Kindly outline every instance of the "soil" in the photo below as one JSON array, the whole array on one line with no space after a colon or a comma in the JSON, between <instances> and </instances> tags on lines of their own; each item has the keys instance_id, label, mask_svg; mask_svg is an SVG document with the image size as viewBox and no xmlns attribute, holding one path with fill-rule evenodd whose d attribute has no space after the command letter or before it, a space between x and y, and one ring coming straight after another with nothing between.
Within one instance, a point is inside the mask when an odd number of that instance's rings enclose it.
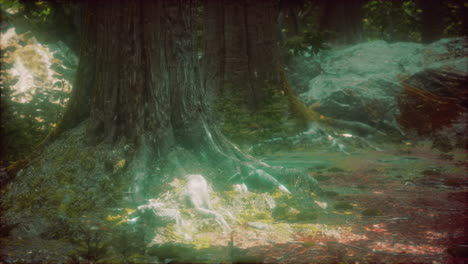
<instances>
[{"instance_id":1,"label":"soil","mask_svg":"<svg viewBox=\"0 0 468 264\"><path fill-rule=\"evenodd\" d=\"M238 263L250 263L254 260L263 263L448 263L456 264L468 262L467 248L468 240L466 225L468 221L468 180L466 172L467 165L465 152L454 153L452 158L448 159L439 152L431 149L427 146L421 145L403 150L357 153L346 155L333 153L322 155L308 153L301 155L303 159L315 157L311 163L322 163L328 166L315 166L322 169L311 171L311 175L321 175L321 187L339 194L328 200L329 209L314 222L309 224L311 228L318 228L322 223L324 231L309 235L299 232L277 237L278 232L269 232L243 227L235 228L234 245L245 250L240 251L241 258ZM352 205L352 209L334 210L332 205L344 201ZM277 155L269 159L280 159ZM219 244L229 243L227 239Z\"/></svg>"},{"instance_id":2,"label":"soil","mask_svg":"<svg viewBox=\"0 0 468 264\"><path fill-rule=\"evenodd\" d=\"M267 161L279 164L285 156L292 157L295 163L305 168L309 167L310 174L318 179L322 188L334 194L326 198L318 198L328 206L316 220L305 223L294 223L282 222L270 223L271 229L257 229L246 224L233 226L233 235L215 232L200 234L215 242L210 247L197 250L197 261L189 262L232 263L424 263L438 264L447 263L455 264L468 263L467 247L468 241L466 226L468 222L468 180L466 173L468 164L465 151L453 152L449 156L424 145L419 145L387 151L363 152L349 154L316 152L275 154L263 158ZM31 247L17 244L5 243L6 247L2 251L3 256L16 256L8 259L25 260L31 259Z\"/></svg>"}]
</instances>

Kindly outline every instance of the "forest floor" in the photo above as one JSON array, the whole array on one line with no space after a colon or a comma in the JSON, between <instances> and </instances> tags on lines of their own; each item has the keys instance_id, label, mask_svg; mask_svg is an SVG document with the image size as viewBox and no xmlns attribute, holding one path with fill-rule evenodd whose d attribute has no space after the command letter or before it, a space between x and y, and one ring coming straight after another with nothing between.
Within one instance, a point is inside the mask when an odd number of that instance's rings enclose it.
<instances>
[{"instance_id":1,"label":"forest floor","mask_svg":"<svg viewBox=\"0 0 468 264\"><path fill-rule=\"evenodd\" d=\"M270 230L258 230L245 225L234 227L233 244L238 250L233 253L240 263L428 263L468 263L467 249L468 239L466 225L468 221L468 186L466 153L445 154L431 149L427 146L423 145L402 150L354 153L350 155L335 153L300 153L268 156L266 160L271 163L282 163L286 157L298 167L314 164L308 171L320 181L321 187L339 194L329 199L327 213L320 215L315 222L297 224L287 223L287 232L278 232L279 223L273 224ZM227 245L230 239L216 234L218 245ZM322 230L318 232L306 232L310 230Z\"/></svg>"},{"instance_id":2,"label":"forest floor","mask_svg":"<svg viewBox=\"0 0 468 264\"><path fill-rule=\"evenodd\" d=\"M468 222L468 185L466 152L440 153L423 144L384 151L362 151L349 154L321 151L271 154L262 158L269 164L307 169L320 183L321 187L330 193L335 193L327 198L318 198L328 206L316 219L305 222L271 222L263 226L252 226L247 223L232 226L234 232L231 242L231 235L218 232L206 232L198 234L194 239L210 241L207 245L195 250L184 244L172 248L179 254L187 248L187 255L197 257L193 261L184 263L232 263L256 263L428 263L435 264L450 263L454 264L468 263L467 248L468 240L466 226ZM44 252L48 259L61 259L59 255L69 251L66 244L50 245L29 241L27 245L11 245L0 252L7 256L11 254L17 259L27 260L31 252ZM164 263L179 263L176 258L168 257ZM164 259L159 251L154 254L160 264ZM169 253L164 249L162 253Z\"/></svg>"}]
</instances>

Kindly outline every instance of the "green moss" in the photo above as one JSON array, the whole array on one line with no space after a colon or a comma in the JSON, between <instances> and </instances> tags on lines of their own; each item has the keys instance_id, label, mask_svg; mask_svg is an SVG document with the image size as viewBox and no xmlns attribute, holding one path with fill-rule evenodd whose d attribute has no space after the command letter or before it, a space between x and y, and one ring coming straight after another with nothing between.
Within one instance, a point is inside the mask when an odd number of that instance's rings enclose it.
<instances>
[{"instance_id":1,"label":"green moss","mask_svg":"<svg viewBox=\"0 0 468 264\"><path fill-rule=\"evenodd\" d=\"M81 153L80 158L80 167L87 171L91 171L96 168L96 163L95 159L92 155L90 151L85 151Z\"/></svg>"},{"instance_id":2,"label":"green moss","mask_svg":"<svg viewBox=\"0 0 468 264\"><path fill-rule=\"evenodd\" d=\"M330 176L328 175L319 174L313 177L318 181L325 181L330 180Z\"/></svg>"},{"instance_id":3,"label":"green moss","mask_svg":"<svg viewBox=\"0 0 468 264\"><path fill-rule=\"evenodd\" d=\"M317 242L309 241L304 241L303 244L305 247L313 247L319 245Z\"/></svg>"},{"instance_id":4,"label":"green moss","mask_svg":"<svg viewBox=\"0 0 468 264\"><path fill-rule=\"evenodd\" d=\"M324 194L322 194L326 197L331 198L339 196L339 193L338 193L334 191L324 191Z\"/></svg>"},{"instance_id":5,"label":"green moss","mask_svg":"<svg viewBox=\"0 0 468 264\"><path fill-rule=\"evenodd\" d=\"M276 224L270 225L272 232L276 233L274 234L281 237L289 237L293 231L290 224L286 223L280 223Z\"/></svg>"},{"instance_id":6,"label":"green moss","mask_svg":"<svg viewBox=\"0 0 468 264\"><path fill-rule=\"evenodd\" d=\"M74 179L74 177L73 176L69 174L64 172L65 171L58 171L55 175L55 177L60 185L64 185L73 183Z\"/></svg>"},{"instance_id":7,"label":"green moss","mask_svg":"<svg viewBox=\"0 0 468 264\"><path fill-rule=\"evenodd\" d=\"M273 211L272 215L274 219L278 220L297 221L298 217L301 212L296 208L286 205L288 204L283 203L283 204L278 205Z\"/></svg>"},{"instance_id":8,"label":"green moss","mask_svg":"<svg viewBox=\"0 0 468 264\"><path fill-rule=\"evenodd\" d=\"M241 255L239 256L235 256L234 259L234 263L238 263L243 264L241 263L257 264L264 263L264 261L262 257L258 256L251 256L245 255Z\"/></svg>"},{"instance_id":9,"label":"green moss","mask_svg":"<svg viewBox=\"0 0 468 264\"><path fill-rule=\"evenodd\" d=\"M366 209L362 211L362 215L365 216L370 216L368 217L376 216L380 216L381 214L381 212L379 210L375 209Z\"/></svg>"},{"instance_id":10,"label":"green moss","mask_svg":"<svg viewBox=\"0 0 468 264\"><path fill-rule=\"evenodd\" d=\"M77 149L71 148L65 153L64 154L61 159L62 162L69 162L75 160L78 156L78 154L76 150Z\"/></svg>"},{"instance_id":11,"label":"green moss","mask_svg":"<svg viewBox=\"0 0 468 264\"><path fill-rule=\"evenodd\" d=\"M297 216L297 221L309 221L314 220L318 218L319 212L310 208L312 209L310 209L306 211L301 211Z\"/></svg>"},{"instance_id":12,"label":"green moss","mask_svg":"<svg viewBox=\"0 0 468 264\"><path fill-rule=\"evenodd\" d=\"M238 217L238 221L243 224L249 222L261 220L271 220L272 218L271 213L270 213L266 211L257 211L257 210L253 208L249 208L251 209L243 210Z\"/></svg>"},{"instance_id":13,"label":"green moss","mask_svg":"<svg viewBox=\"0 0 468 264\"><path fill-rule=\"evenodd\" d=\"M199 237L194 240L193 241L192 243L196 249L200 249L207 248L211 247L214 243L215 242L213 239L213 238L207 236L205 237Z\"/></svg>"},{"instance_id":14,"label":"green moss","mask_svg":"<svg viewBox=\"0 0 468 264\"><path fill-rule=\"evenodd\" d=\"M341 168L337 167L331 167L333 168L329 168L328 171L331 172L335 173L340 172L345 172L345 170Z\"/></svg>"},{"instance_id":15,"label":"green moss","mask_svg":"<svg viewBox=\"0 0 468 264\"><path fill-rule=\"evenodd\" d=\"M334 208L337 210L348 210L353 209L353 205L349 202L345 201L340 201L342 202L338 202L334 204Z\"/></svg>"}]
</instances>

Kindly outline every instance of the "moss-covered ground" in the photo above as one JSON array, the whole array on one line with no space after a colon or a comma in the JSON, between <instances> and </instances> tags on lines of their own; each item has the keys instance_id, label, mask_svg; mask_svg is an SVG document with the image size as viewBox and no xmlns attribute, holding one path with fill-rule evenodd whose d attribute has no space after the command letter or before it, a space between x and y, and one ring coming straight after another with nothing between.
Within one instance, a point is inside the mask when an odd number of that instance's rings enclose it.
<instances>
[{"instance_id":1,"label":"moss-covered ground","mask_svg":"<svg viewBox=\"0 0 468 264\"><path fill-rule=\"evenodd\" d=\"M305 169L320 182L325 194L306 193L287 195L280 192L266 193L239 193L233 189L211 193L214 208L224 216L233 229L233 233L224 233L214 220L201 218L189 207L180 205L179 209L188 226L183 230L190 234L191 240L179 234L173 223L151 230L140 230L128 223L136 209L135 203L115 204L118 198L103 193L124 193L129 185L125 173L119 174L128 165L120 152L97 157L85 148L67 149L48 154L47 167L32 163L36 170L49 169L57 174L53 177L37 177L27 183L17 179L19 189L24 183L36 186L33 193L17 192L11 207L9 217L24 217L20 221L31 221L27 227L39 229L30 231L31 237L20 236L26 232L13 232L12 236L0 240L2 257L11 262L28 262L43 261L115 263L161 263L165 260L194 263L428 263L451 263L467 257L464 250L468 184L466 177L466 153L459 151L444 153L432 149L422 142L417 145L397 145L382 151L328 152L323 150L279 153L264 156L263 160L271 164ZM96 178L96 184L84 185L88 180L77 178L79 168L88 171ZM179 194L183 182L172 181L165 192ZM106 178L96 176L100 170L114 176L114 180L106 183ZM40 186L52 186L45 181L55 181L56 186L71 186L54 190ZM309 196L315 203L304 206L304 196ZM41 219L47 219L56 225L41 225ZM227 217L228 210L235 219ZM81 180L84 184L73 184ZM41 203L40 198L49 201Z\"/></svg>"}]
</instances>

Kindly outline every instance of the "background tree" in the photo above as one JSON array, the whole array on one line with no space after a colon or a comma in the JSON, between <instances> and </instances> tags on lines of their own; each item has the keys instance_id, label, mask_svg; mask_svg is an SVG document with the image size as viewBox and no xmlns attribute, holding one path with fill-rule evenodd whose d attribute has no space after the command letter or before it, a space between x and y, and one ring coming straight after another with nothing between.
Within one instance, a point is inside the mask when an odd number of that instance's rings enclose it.
<instances>
[{"instance_id":1,"label":"background tree","mask_svg":"<svg viewBox=\"0 0 468 264\"><path fill-rule=\"evenodd\" d=\"M206 85L207 89L214 92L214 97L218 98L217 105L221 105L220 116L221 121L231 126L223 126L228 134L233 134L246 129L251 129L248 134L250 138L256 130L264 131L285 130L281 126L288 118L296 118L302 125L313 120L319 120L319 116L300 102L289 86L280 49L277 19L279 8L276 2L264 0L258 1L222 1L204 0L205 22L204 68L206 75ZM228 119L235 115L237 120ZM265 135L272 137L271 132ZM228 110L235 109L234 113Z\"/></svg>"},{"instance_id":2,"label":"background tree","mask_svg":"<svg viewBox=\"0 0 468 264\"><path fill-rule=\"evenodd\" d=\"M433 0L429 1L417 1L419 7L422 11L421 28L422 43L430 43L435 41L441 38L443 31L443 22L444 18L443 13L443 1L439 0Z\"/></svg>"},{"instance_id":3,"label":"background tree","mask_svg":"<svg viewBox=\"0 0 468 264\"><path fill-rule=\"evenodd\" d=\"M2 12L5 21L15 25L15 31L19 34L29 31L33 32L38 41L43 44L49 44L61 41L67 45L75 54L79 54L80 10L80 6L78 1L55 0L45 1L9 0L2 0L0 3L4 11L9 9L13 12Z\"/></svg>"},{"instance_id":4,"label":"background tree","mask_svg":"<svg viewBox=\"0 0 468 264\"><path fill-rule=\"evenodd\" d=\"M320 2L321 8L320 29L329 33L329 40L337 44L352 44L360 42L362 40L363 28L362 22L363 18L363 4L365 4L366 0L333 0L331 1L326 1Z\"/></svg>"},{"instance_id":5,"label":"background tree","mask_svg":"<svg viewBox=\"0 0 468 264\"><path fill-rule=\"evenodd\" d=\"M368 40L380 39L391 42L400 41L412 41L419 42L421 38L421 33L418 26L421 22L421 11L413 0L381 1L374 1L376 0L367 2L364 6L365 14L364 25L365 34Z\"/></svg>"}]
</instances>

